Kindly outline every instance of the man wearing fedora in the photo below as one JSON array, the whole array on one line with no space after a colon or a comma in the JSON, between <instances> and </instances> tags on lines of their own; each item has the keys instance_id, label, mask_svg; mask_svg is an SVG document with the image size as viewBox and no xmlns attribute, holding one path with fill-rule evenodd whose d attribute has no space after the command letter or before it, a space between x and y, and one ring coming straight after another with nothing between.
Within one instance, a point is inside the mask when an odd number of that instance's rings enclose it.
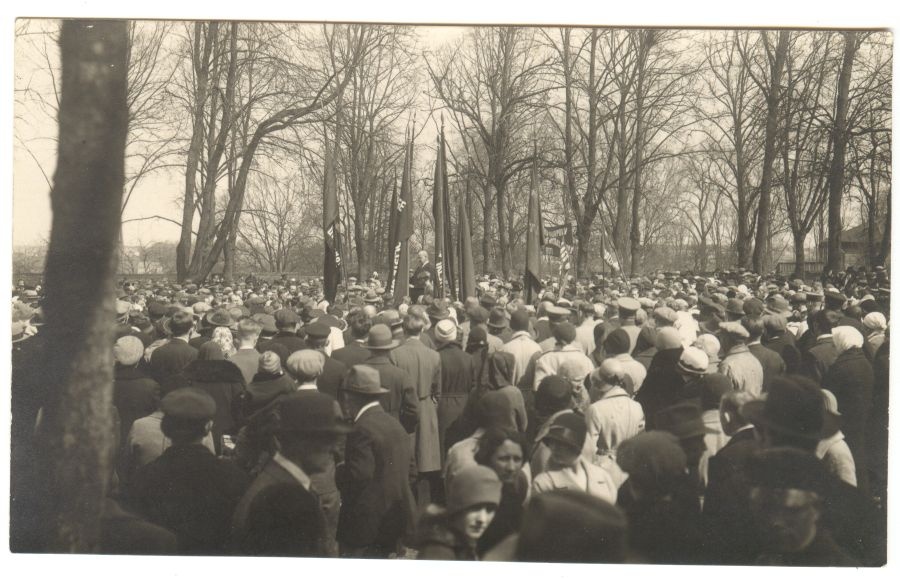
<instances>
[{"instance_id":1,"label":"man wearing fedora","mask_svg":"<svg viewBox=\"0 0 900 579\"><path fill-rule=\"evenodd\" d=\"M336 480L342 496L342 505L337 534L342 556L386 558L393 553L397 553L400 541L411 528L414 515L414 504L408 478L411 455L408 433L398 421L384 410L378 401L390 392L382 386L380 372L368 365L358 365L351 368L340 392L340 399L345 415L353 420L353 428L347 437L344 463L338 466Z\"/></svg>"},{"instance_id":2,"label":"man wearing fedora","mask_svg":"<svg viewBox=\"0 0 900 579\"><path fill-rule=\"evenodd\" d=\"M391 351L399 346L399 341L393 338L390 328L384 324L374 324L369 332L366 343L366 347L371 353L365 364L377 370L380 376L380 385L385 391L380 400L383 410L399 421L408 433L413 433L418 423L418 403L415 384L411 376L404 370L395 365L391 358Z\"/></svg>"},{"instance_id":3,"label":"man wearing fedora","mask_svg":"<svg viewBox=\"0 0 900 579\"><path fill-rule=\"evenodd\" d=\"M278 449L250 486L235 510L232 531L233 546L236 552L248 555L298 556L325 556L335 554L328 549L328 525L319 499L313 488L313 478L333 467L333 456L341 435L351 430L340 418L340 410L332 397L313 391L292 393L280 400L275 422L275 438Z\"/></svg>"}]
</instances>

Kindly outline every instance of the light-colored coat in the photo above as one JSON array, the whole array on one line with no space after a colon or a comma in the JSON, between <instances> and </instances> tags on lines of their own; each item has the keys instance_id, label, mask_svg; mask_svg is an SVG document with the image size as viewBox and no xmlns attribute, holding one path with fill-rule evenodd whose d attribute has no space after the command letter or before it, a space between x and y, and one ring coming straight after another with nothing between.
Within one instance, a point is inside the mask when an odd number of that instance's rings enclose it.
<instances>
[{"instance_id":1,"label":"light-colored coat","mask_svg":"<svg viewBox=\"0 0 900 579\"><path fill-rule=\"evenodd\" d=\"M594 366L590 359L582 352L580 347L573 344L568 344L560 348L542 354L535 362L535 375L533 385L535 392L543 378L550 375L556 375L564 362L571 360L578 362L583 370L583 374L587 375L593 370Z\"/></svg>"},{"instance_id":2,"label":"light-colored coat","mask_svg":"<svg viewBox=\"0 0 900 579\"><path fill-rule=\"evenodd\" d=\"M515 359L515 364L512 379L513 384L518 385L523 376L525 375L532 360L541 353L541 348L531 337L527 331L519 331L514 333L511 340L502 346L501 351L512 354Z\"/></svg>"},{"instance_id":3,"label":"light-colored coat","mask_svg":"<svg viewBox=\"0 0 900 579\"><path fill-rule=\"evenodd\" d=\"M419 407L418 424L415 435L415 455L418 472L440 471L441 467L441 449L439 437L438 415L436 398L441 394L441 366L439 353L425 345L418 339L413 337L406 340L403 345L391 351L390 357L394 364L408 373L415 384Z\"/></svg>"},{"instance_id":4,"label":"light-colored coat","mask_svg":"<svg viewBox=\"0 0 900 579\"><path fill-rule=\"evenodd\" d=\"M730 379L735 391L745 391L756 397L761 396L764 378L763 368L758 359L751 353L746 345L739 345L731 348L719 365L719 371Z\"/></svg>"},{"instance_id":5,"label":"light-colored coat","mask_svg":"<svg viewBox=\"0 0 900 579\"><path fill-rule=\"evenodd\" d=\"M857 481L855 460L849 447L844 439L843 433L839 431L831 437L819 442L816 451L817 457L822 460L829 471L836 475L842 480L855 487L857 486Z\"/></svg>"},{"instance_id":6,"label":"light-colored coat","mask_svg":"<svg viewBox=\"0 0 900 579\"><path fill-rule=\"evenodd\" d=\"M589 445L599 455L615 455L615 451L622 442L644 431L645 427L645 418L641 405L630 398L625 390L619 386L615 386L600 399L590 405L586 416Z\"/></svg>"},{"instance_id":7,"label":"light-colored coat","mask_svg":"<svg viewBox=\"0 0 900 579\"><path fill-rule=\"evenodd\" d=\"M535 477L531 491L536 494L561 489L570 489L584 491L591 495L605 500L615 505L618 490L616 482L611 474L599 466L593 464L579 456L574 469L569 468L558 470L550 470L543 472Z\"/></svg>"}]
</instances>

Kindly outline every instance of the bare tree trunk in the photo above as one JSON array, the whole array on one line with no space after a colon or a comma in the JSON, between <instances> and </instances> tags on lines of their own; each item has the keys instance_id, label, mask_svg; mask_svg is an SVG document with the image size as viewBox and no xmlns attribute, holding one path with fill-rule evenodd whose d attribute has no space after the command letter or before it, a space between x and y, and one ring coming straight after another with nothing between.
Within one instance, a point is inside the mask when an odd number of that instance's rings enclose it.
<instances>
[{"instance_id":1,"label":"bare tree trunk","mask_svg":"<svg viewBox=\"0 0 900 579\"><path fill-rule=\"evenodd\" d=\"M794 259L795 263L794 268L794 277L803 279L805 268L805 242L806 234L798 231L793 232L794 252Z\"/></svg>"},{"instance_id":2,"label":"bare tree trunk","mask_svg":"<svg viewBox=\"0 0 900 579\"><path fill-rule=\"evenodd\" d=\"M873 264L875 266L879 265L884 266L890 251L891 241L891 209L891 189L890 184L887 193L886 207L888 208L885 219L885 225L880 244L879 251Z\"/></svg>"},{"instance_id":3,"label":"bare tree trunk","mask_svg":"<svg viewBox=\"0 0 900 579\"><path fill-rule=\"evenodd\" d=\"M828 221L828 234L826 270L836 271L842 268L841 249L841 237L842 229L841 208L844 184L845 159L847 139L846 123L848 111L848 96L854 58L857 48L856 43L857 33L852 31L844 33L845 45L839 78L833 135L834 151L829 176Z\"/></svg>"},{"instance_id":4,"label":"bare tree trunk","mask_svg":"<svg viewBox=\"0 0 900 579\"><path fill-rule=\"evenodd\" d=\"M774 63L771 70L769 90L767 96L767 111L762 174L759 196L759 212L753 258L753 269L760 274L766 274L769 268L770 202L777 133L779 132L778 121L782 74L787 53L790 36L790 32L786 30L781 30L778 37L778 41L775 51Z\"/></svg>"},{"instance_id":5,"label":"bare tree trunk","mask_svg":"<svg viewBox=\"0 0 900 579\"><path fill-rule=\"evenodd\" d=\"M483 227L482 250L484 273L494 273L495 267L493 257L491 250L493 223L493 214L492 216L494 198L493 191L493 186L489 180L484 192L485 200L482 218Z\"/></svg>"},{"instance_id":6,"label":"bare tree trunk","mask_svg":"<svg viewBox=\"0 0 900 579\"><path fill-rule=\"evenodd\" d=\"M100 520L112 466L115 436L112 412L112 344L115 313L114 281L117 262L116 248L124 183L124 158L127 129L126 78L127 24L123 21L66 21L61 25L60 50L62 57L62 95L59 111L58 163L51 195L53 219L46 271L45 330L47 343L46 380L53 389L45 409L41 440L47 447L35 459L42 461L46 474L47 550L56 552L91 553L97 548L100 536Z\"/></svg>"}]
</instances>

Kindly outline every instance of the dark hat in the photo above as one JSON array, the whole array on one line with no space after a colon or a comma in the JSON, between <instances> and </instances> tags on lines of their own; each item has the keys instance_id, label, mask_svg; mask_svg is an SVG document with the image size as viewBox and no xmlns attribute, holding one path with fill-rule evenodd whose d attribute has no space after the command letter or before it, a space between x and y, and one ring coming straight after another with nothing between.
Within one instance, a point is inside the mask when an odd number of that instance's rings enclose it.
<instances>
[{"instance_id":1,"label":"dark hat","mask_svg":"<svg viewBox=\"0 0 900 579\"><path fill-rule=\"evenodd\" d=\"M295 326L299 321L297 314L292 308L286 307L275 311L274 316L276 326L281 327L286 327Z\"/></svg>"},{"instance_id":2,"label":"dark hat","mask_svg":"<svg viewBox=\"0 0 900 579\"><path fill-rule=\"evenodd\" d=\"M585 442L587 432L587 428L585 418L581 415L573 412L558 415L553 421L544 439L551 439L568 445L580 450L583 446Z\"/></svg>"},{"instance_id":3,"label":"dark hat","mask_svg":"<svg viewBox=\"0 0 900 579\"><path fill-rule=\"evenodd\" d=\"M669 432L682 440L717 432L705 426L702 417L702 412L699 406L691 402L681 402L659 411L655 416L657 429Z\"/></svg>"},{"instance_id":4,"label":"dark hat","mask_svg":"<svg viewBox=\"0 0 900 579\"><path fill-rule=\"evenodd\" d=\"M787 300L780 294L776 294L767 298L767 304L765 308L765 313L776 315L782 315L790 313L790 305Z\"/></svg>"},{"instance_id":5,"label":"dark hat","mask_svg":"<svg viewBox=\"0 0 900 579\"><path fill-rule=\"evenodd\" d=\"M573 386L569 381L557 375L548 375L541 380L535 393L535 409L539 415L549 415L561 410L570 408L572 400Z\"/></svg>"},{"instance_id":6,"label":"dark hat","mask_svg":"<svg viewBox=\"0 0 900 579\"><path fill-rule=\"evenodd\" d=\"M616 328L604 339L604 347L608 355L615 355L623 353L628 353L631 346L631 339L627 332L621 328Z\"/></svg>"},{"instance_id":7,"label":"dark hat","mask_svg":"<svg viewBox=\"0 0 900 579\"><path fill-rule=\"evenodd\" d=\"M426 311L426 315L430 318L439 320L448 318L450 315L449 310L444 306L438 302L434 302L428 307Z\"/></svg>"},{"instance_id":8,"label":"dark hat","mask_svg":"<svg viewBox=\"0 0 900 579\"><path fill-rule=\"evenodd\" d=\"M754 400L746 402L740 409L741 416L755 425L795 437L816 440L828 438L836 433L840 427L839 417L826 411L824 399L819 385L805 377L793 375L773 379L765 400Z\"/></svg>"},{"instance_id":9,"label":"dark hat","mask_svg":"<svg viewBox=\"0 0 900 579\"><path fill-rule=\"evenodd\" d=\"M492 505L496 508L500 501L501 496L502 484L494 470L483 465L473 465L460 470L452 479L449 486L447 496L447 514L452 515L465 511L473 507L486 504Z\"/></svg>"},{"instance_id":10,"label":"dark hat","mask_svg":"<svg viewBox=\"0 0 900 579\"><path fill-rule=\"evenodd\" d=\"M511 314L509 323L511 327L519 331L527 330L529 322L529 316L527 311L523 309L518 309Z\"/></svg>"},{"instance_id":11,"label":"dark hat","mask_svg":"<svg viewBox=\"0 0 900 579\"><path fill-rule=\"evenodd\" d=\"M663 485L687 473L687 458L676 436L665 430L654 430L640 433L633 437L622 442L617 451L617 464L630 476L646 485Z\"/></svg>"},{"instance_id":12,"label":"dark hat","mask_svg":"<svg viewBox=\"0 0 900 579\"><path fill-rule=\"evenodd\" d=\"M827 492L827 485L831 477L822 461L813 454L797 448L787 447L777 447L758 450L749 456L746 466L749 484L754 487L785 490L794 489L816 492L822 496Z\"/></svg>"},{"instance_id":13,"label":"dark hat","mask_svg":"<svg viewBox=\"0 0 900 579\"><path fill-rule=\"evenodd\" d=\"M147 309L149 317L154 318L160 318L166 315L168 308L168 304L163 303L154 301L149 303Z\"/></svg>"},{"instance_id":14,"label":"dark hat","mask_svg":"<svg viewBox=\"0 0 900 579\"><path fill-rule=\"evenodd\" d=\"M626 561L627 551L627 520L625 514L618 508L600 498L592 496L580 490L562 489L533 495L524 513L514 554L514 560L522 562L562 563L621 563Z\"/></svg>"},{"instance_id":15,"label":"dark hat","mask_svg":"<svg viewBox=\"0 0 900 579\"><path fill-rule=\"evenodd\" d=\"M765 307L764 303L760 300L756 298L750 298L743 303L743 314L749 317L758 317L763 314Z\"/></svg>"},{"instance_id":16,"label":"dark hat","mask_svg":"<svg viewBox=\"0 0 900 579\"><path fill-rule=\"evenodd\" d=\"M181 387L171 392L164 397L160 404L160 408L164 414L176 418L192 420L210 420L216 415L216 402L211 396L201 389L193 387Z\"/></svg>"},{"instance_id":17,"label":"dark hat","mask_svg":"<svg viewBox=\"0 0 900 579\"><path fill-rule=\"evenodd\" d=\"M496 328L504 328L508 326L508 321L506 317L505 312L502 308L495 308L490 311L490 315L487 324L489 327Z\"/></svg>"},{"instance_id":18,"label":"dark hat","mask_svg":"<svg viewBox=\"0 0 900 579\"><path fill-rule=\"evenodd\" d=\"M840 309L847 300L847 296L835 289L829 289L824 294L825 305L833 309Z\"/></svg>"},{"instance_id":19,"label":"dark hat","mask_svg":"<svg viewBox=\"0 0 900 579\"><path fill-rule=\"evenodd\" d=\"M379 295L373 290L369 290L364 297L364 301L367 303L377 303L380 299Z\"/></svg>"},{"instance_id":20,"label":"dark hat","mask_svg":"<svg viewBox=\"0 0 900 579\"><path fill-rule=\"evenodd\" d=\"M470 309L468 316L471 324L475 325L484 323L488 321L490 313L484 308L480 306L477 306Z\"/></svg>"},{"instance_id":21,"label":"dark hat","mask_svg":"<svg viewBox=\"0 0 900 579\"><path fill-rule=\"evenodd\" d=\"M471 327L468 337L467 344L485 344L487 339L487 332L483 327L479 326Z\"/></svg>"},{"instance_id":22,"label":"dark hat","mask_svg":"<svg viewBox=\"0 0 900 579\"><path fill-rule=\"evenodd\" d=\"M568 344L574 341L576 336L576 330L573 324L565 321L554 326L552 332L553 336L558 342L562 342Z\"/></svg>"},{"instance_id":23,"label":"dark hat","mask_svg":"<svg viewBox=\"0 0 900 579\"><path fill-rule=\"evenodd\" d=\"M727 301L725 308L725 311L730 314L738 316L742 316L745 315L744 306L744 302L737 298L732 298Z\"/></svg>"},{"instance_id":24,"label":"dark hat","mask_svg":"<svg viewBox=\"0 0 900 579\"><path fill-rule=\"evenodd\" d=\"M340 419L340 410L335 400L330 396L318 392L289 393L280 400L277 407L278 425L278 431L315 434L340 434L353 430Z\"/></svg>"},{"instance_id":25,"label":"dark hat","mask_svg":"<svg viewBox=\"0 0 900 579\"><path fill-rule=\"evenodd\" d=\"M314 339L325 339L331 334L331 327L319 321L318 321L308 325L304 328L306 335Z\"/></svg>"},{"instance_id":26,"label":"dark hat","mask_svg":"<svg viewBox=\"0 0 900 579\"><path fill-rule=\"evenodd\" d=\"M399 341L394 339L390 327L384 324L375 324L370 329L365 347L371 350L389 350L395 348L399 345Z\"/></svg>"},{"instance_id":27,"label":"dark hat","mask_svg":"<svg viewBox=\"0 0 900 579\"><path fill-rule=\"evenodd\" d=\"M373 321L378 324L385 324L392 328L402 325L403 321L402 317L400 315L399 311L393 309L389 309L381 312L376 315Z\"/></svg>"},{"instance_id":28,"label":"dark hat","mask_svg":"<svg viewBox=\"0 0 900 579\"><path fill-rule=\"evenodd\" d=\"M274 316L269 314L261 313L257 313L252 316L252 319L259 323L262 329L262 332L275 334L278 331L276 325Z\"/></svg>"},{"instance_id":29,"label":"dark hat","mask_svg":"<svg viewBox=\"0 0 900 579\"><path fill-rule=\"evenodd\" d=\"M716 372L705 374L700 380L701 392L701 406L703 410L710 410L718 408L722 397L729 392L733 391L733 386L731 380L723 374Z\"/></svg>"},{"instance_id":30,"label":"dark hat","mask_svg":"<svg viewBox=\"0 0 900 579\"><path fill-rule=\"evenodd\" d=\"M341 388L342 390L359 394L376 396L391 392L381 386L381 381L379 372L374 368L370 366L362 364L358 364L351 367Z\"/></svg>"},{"instance_id":31,"label":"dark hat","mask_svg":"<svg viewBox=\"0 0 900 579\"><path fill-rule=\"evenodd\" d=\"M493 295L485 293L479 299L479 304L487 310L491 310L496 304L496 299Z\"/></svg>"}]
</instances>

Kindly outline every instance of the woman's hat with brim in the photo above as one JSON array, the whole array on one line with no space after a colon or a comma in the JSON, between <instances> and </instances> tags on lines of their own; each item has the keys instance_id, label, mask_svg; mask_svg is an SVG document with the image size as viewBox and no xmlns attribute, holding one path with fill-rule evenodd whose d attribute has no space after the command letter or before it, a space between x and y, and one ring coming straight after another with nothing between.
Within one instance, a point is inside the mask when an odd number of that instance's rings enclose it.
<instances>
[{"instance_id":1,"label":"woman's hat with brim","mask_svg":"<svg viewBox=\"0 0 900 579\"><path fill-rule=\"evenodd\" d=\"M452 479L449 486L447 496L447 514L451 516L481 505L491 505L496 508L500 503L502 488L502 484L494 470L483 465L473 465L460 470Z\"/></svg>"},{"instance_id":2,"label":"woman's hat with brim","mask_svg":"<svg viewBox=\"0 0 900 579\"><path fill-rule=\"evenodd\" d=\"M753 400L741 405L740 415L756 426L791 436L812 440L821 440L833 436L840 428L840 417L827 411L825 405L825 400L821 393L821 387L807 378L799 376L774 378L765 400Z\"/></svg>"}]
</instances>

